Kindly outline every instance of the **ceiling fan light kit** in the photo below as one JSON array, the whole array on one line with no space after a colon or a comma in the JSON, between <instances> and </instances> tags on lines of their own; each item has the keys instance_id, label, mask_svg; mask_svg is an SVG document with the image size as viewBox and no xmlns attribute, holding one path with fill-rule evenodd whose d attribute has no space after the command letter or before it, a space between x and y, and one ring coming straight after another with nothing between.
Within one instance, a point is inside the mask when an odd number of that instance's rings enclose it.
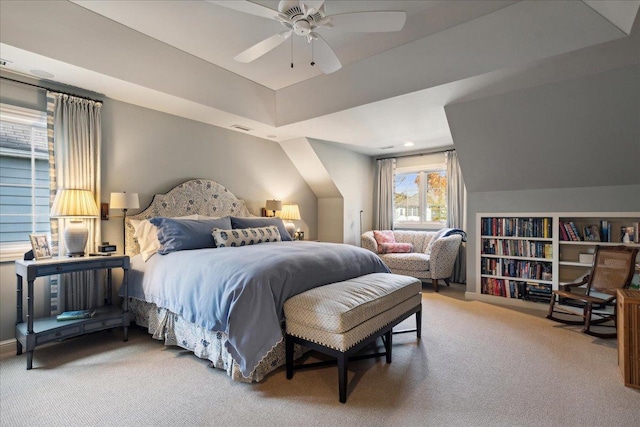
<instances>
[{"instance_id":1,"label":"ceiling fan light kit","mask_svg":"<svg viewBox=\"0 0 640 427\"><path fill-rule=\"evenodd\" d=\"M239 62L250 63L279 46L293 34L307 39L308 43L312 44L312 67L317 63L324 74L329 74L340 69L342 65L332 48L320 34L314 30L335 28L350 32L387 32L398 31L403 28L406 18L406 13L402 11L385 11L357 12L332 15L325 14L325 0L284 0L279 2L277 11L249 1L220 1L208 0L212 3L242 12L261 17L275 20L285 27L287 31L274 35L255 44L239 54L234 59Z\"/></svg>"}]
</instances>

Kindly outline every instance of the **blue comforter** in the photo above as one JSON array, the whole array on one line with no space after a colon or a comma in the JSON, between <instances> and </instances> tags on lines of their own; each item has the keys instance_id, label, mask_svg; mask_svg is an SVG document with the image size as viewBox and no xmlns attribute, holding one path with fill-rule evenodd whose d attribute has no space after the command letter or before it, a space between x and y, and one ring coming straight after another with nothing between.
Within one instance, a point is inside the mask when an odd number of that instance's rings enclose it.
<instances>
[{"instance_id":1,"label":"blue comforter","mask_svg":"<svg viewBox=\"0 0 640 427\"><path fill-rule=\"evenodd\" d=\"M163 255L156 254L146 263L142 277L133 269L131 273L129 295L164 307L190 321L210 330L225 332L228 336L227 349L239 366L243 375L248 378L264 356L282 339L283 304L288 298L315 287L372 273L389 271L379 257L368 250L349 245L311 242L276 242L248 246L181 251Z\"/></svg>"}]
</instances>

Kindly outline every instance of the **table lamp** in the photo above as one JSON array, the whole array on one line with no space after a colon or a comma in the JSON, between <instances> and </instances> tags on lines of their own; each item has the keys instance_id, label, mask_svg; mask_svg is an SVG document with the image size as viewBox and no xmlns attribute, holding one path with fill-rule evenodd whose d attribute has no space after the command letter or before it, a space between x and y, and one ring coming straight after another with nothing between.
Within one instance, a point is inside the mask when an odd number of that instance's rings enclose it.
<instances>
[{"instance_id":1,"label":"table lamp","mask_svg":"<svg viewBox=\"0 0 640 427\"><path fill-rule=\"evenodd\" d=\"M267 212L272 211L272 215L271 216L275 217L276 215L276 211L278 211L282 210L282 202L279 200L267 200L266 203L265 209Z\"/></svg>"},{"instance_id":2,"label":"table lamp","mask_svg":"<svg viewBox=\"0 0 640 427\"><path fill-rule=\"evenodd\" d=\"M110 194L110 209L121 209L123 212L123 250L126 249L125 226L126 217L126 213L128 209L139 209L139 200L138 193L115 192Z\"/></svg>"},{"instance_id":3,"label":"table lamp","mask_svg":"<svg viewBox=\"0 0 640 427\"><path fill-rule=\"evenodd\" d=\"M295 220L301 220L299 209L297 204L286 204L282 206L282 208L279 217L285 221L289 221L290 222L285 222L285 228L293 238L295 231L295 224L290 221Z\"/></svg>"},{"instance_id":4,"label":"table lamp","mask_svg":"<svg viewBox=\"0 0 640 427\"><path fill-rule=\"evenodd\" d=\"M88 237L88 230L82 219L87 218L95 218L99 217L99 211L92 192L88 190L74 189L58 189L51 208L50 215L53 218L66 218L70 220L68 225L64 229L64 241L68 256L84 256Z\"/></svg>"}]
</instances>

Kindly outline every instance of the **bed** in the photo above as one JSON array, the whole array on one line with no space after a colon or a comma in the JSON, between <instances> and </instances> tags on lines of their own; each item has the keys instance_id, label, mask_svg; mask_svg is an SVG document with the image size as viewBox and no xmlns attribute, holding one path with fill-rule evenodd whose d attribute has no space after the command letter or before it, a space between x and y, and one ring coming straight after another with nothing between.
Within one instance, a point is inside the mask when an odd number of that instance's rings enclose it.
<instances>
[{"instance_id":1,"label":"bed","mask_svg":"<svg viewBox=\"0 0 640 427\"><path fill-rule=\"evenodd\" d=\"M224 369L233 380L247 382L260 382L267 374L285 363L285 352L283 336L283 305L288 298L312 288L372 273L390 272L378 256L365 249L349 245L317 242L281 241L290 238L277 218L264 218L253 216L242 201L220 184L207 179L194 179L183 183L164 194L157 194L145 210L125 219L125 251L132 258L129 278L129 309L133 320L166 345L179 346L211 362L212 367ZM205 237L214 242L214 246L195 243ZM149 240L162 241L161 245L150 251ZM254 238L256 232L266 237Z\"/></svg>"}]
</instances>

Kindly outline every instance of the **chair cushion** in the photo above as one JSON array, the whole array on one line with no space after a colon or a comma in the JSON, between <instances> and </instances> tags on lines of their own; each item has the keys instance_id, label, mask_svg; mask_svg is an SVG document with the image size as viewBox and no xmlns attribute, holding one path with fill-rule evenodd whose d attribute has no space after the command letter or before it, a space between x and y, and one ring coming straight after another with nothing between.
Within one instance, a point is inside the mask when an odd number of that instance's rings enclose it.
<instances>
[{"instance_id":1,"label":"chair cushion","mask_svg":"<svg viewBox=\"0 0 640 427\"><path fill-rule=\"evenodd\" d=\"M378 245L378 251L380 254L393 253L410 253L413 249L413 245L410 243L382 243Z\"/></svg>"},{"instance_id":2,"label":"chair cushion","mask_svg":"<svg viewBox=\"0 0 640 427\"><path fill-rule=\"evenodd\" d=\"M392 270L396 269L410 271L426 271L430 270L430 256L423 253L392 253L390 254L381 254L380 257L388 267Z\"/></svg>"}]
</instances>

